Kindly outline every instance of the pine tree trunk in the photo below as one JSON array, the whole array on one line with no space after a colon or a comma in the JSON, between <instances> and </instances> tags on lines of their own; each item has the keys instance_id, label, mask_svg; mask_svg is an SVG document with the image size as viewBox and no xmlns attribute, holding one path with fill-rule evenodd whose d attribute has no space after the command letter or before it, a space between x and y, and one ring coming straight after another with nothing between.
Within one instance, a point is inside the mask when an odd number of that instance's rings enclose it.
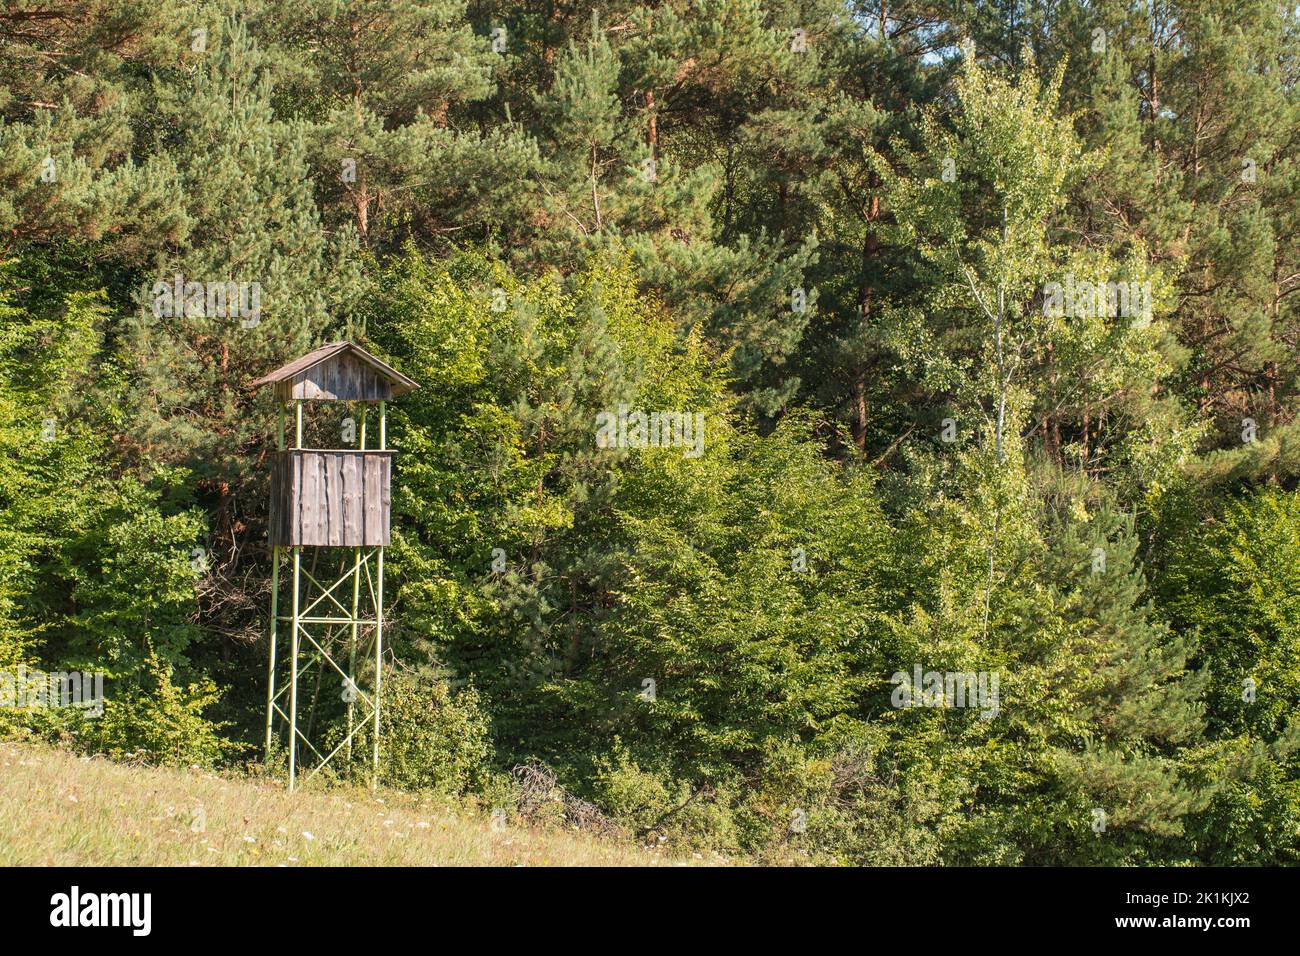
<instances>
[{"instance_id":1,"label":"pine tree trunk","mask_svg":"<svg viewBox=\"0 0 1300 956\"><path fill-rule=\"evenodd\" d=\"M880 240L874 228L880 213L879 193L872 193L867 212L867 229L863 244L862 259L863 279L859 292L858 302L859 320L865 324L871 311L873 296L873 287L868 277L869 268L880 253ZM854 412L853 435L859 450L865 450L868 420L866 398L866 365L859 362L854 381ZM879 184L873 172L871 179L872 186L876 188Z\"/></svg>"},{"instance_id":2,"label":"pine tree trunk","mask_svg":"<svg viewBox=\"0 0 1300 956\"><path fill-rule=\"evenodd\" d=\"M646 90L646 106L648 115L647 130L647 145L649 149L651 159L657 162L657 141L658 137L657 122L657 115L654 90Z\"/></svg>"},{"instance_id":3,"label":"pine tree trunk","mask_svg":"<svg viewBox=\"0 0 1300 956\"><path fill-rule=\"evenodd\" d=\"M1158 184L1160 180L1160 142L1157 130L1157 119L1160 108L1160 101L1159 82L1157 73L1156 54L1157 43L1156 26L1153 18L1151 26L1151 49L1148 59L1149 103L1149 118L1152 148L1156 162L1155 171L1155 180Z\"/></svg>"}]
</instances>

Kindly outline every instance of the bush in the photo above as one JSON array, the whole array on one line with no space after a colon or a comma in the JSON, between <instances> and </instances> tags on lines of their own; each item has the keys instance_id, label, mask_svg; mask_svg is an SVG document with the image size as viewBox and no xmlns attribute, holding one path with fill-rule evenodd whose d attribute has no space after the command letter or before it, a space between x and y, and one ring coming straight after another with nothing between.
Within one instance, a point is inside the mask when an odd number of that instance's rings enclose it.
<instances>
[{"instance_id":1,"label":"bush","mask_svg":"<svg viewBox=\"0 0 1300 956\"><path fill-rule=\"evenodd\" d=\"M599 804L617 824L648 845L668 844L674 847L729 852L737 851L738 840L728 801L730 793L716 787L700 788L643 769L620 747L612 757L598 759L593 783Z\"/></svg>"},{"instance_id":2,"label":"bush","mask_svg":"<svg viewBox=\"0 0 1300 956\"><path fill-rule=\"evenodd\" d=\"M917 756L937 756L939 741L925 727L916 730L921 745L906 741L891 741L882 727L850 726L813 749L794 741L770 743L755 787L749 789L736 814L747 852L761 861L776 864L800 863L883 866L934 865L939 863L945 837L951 837L958 796L942 774Z\"/></svg>"},{"instance_id":3,"label":"bush","mask_svg":"<svg viewBox=\"0 0 1300 956\"><path fill-rule=\"evenodd\" d=\"M453 694L445 681L410 670L391 669L385 673L382 709L381 781L387 785L404 790L433 790L448 794L483 793L490 782L491 748L488 722L481 709L478 694L471 688Z\"/></svg>"},{"instance_id":4,"label":"bush","mask_svg":"<svg viewBox=\"0 0 1300 956\"><path fill-rule=\"evenodd\" d=\"M1196 663L1210 676L1206 697L1210 742L1191 750L1186 761L1191 781L1213 795L1207 806L1188 820L1189 851L1205 865L1294 865L1300 858L1300 695L1300 492L1267 487L1219 509L1212 519L1186 530L1172 544L1168 565L1159 584L1164 607L1177 628L1200 632L1202 653Z\"/></svg>"},{"instance_id":5,"label":"bush","mask_svg":"<svg viewBox=\"0 0 1300 956\"><path fill-rule=\"evenodd\" d=\"M121 696L105 701L103 714L97 719L81 719L73 730L75 746L83 752L103 754L111 758L159 765L212 767L224 757L242 749L242 745L224 739L219 732L223 726L204 717L202 712L220 699L221 692L209 678L203 678L182 687L173 682L173 669L150 649L141 676Z\"/></svg>"}]
</instances>

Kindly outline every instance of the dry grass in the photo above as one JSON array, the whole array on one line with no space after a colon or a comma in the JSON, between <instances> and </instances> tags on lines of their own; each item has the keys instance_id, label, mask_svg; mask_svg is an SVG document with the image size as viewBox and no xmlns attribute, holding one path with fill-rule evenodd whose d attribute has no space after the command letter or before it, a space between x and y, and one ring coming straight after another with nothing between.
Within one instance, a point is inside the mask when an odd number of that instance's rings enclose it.
<instances>
[{"instance_id":1,"label":"dry grass","mask_svg":"<svg viewBox=\"0 0 1300 956\"><path fill-rule=\"evenodd\" d=\"M32 744L0 743L0 865L169 866L312 865L528 865L573 866L670 865L678 861L652 851L565 831L505 826L456 803L395 792L346 789L288 792L278 783L225 777L212 773L127 766Z\"/></svg>"}]
</instances>

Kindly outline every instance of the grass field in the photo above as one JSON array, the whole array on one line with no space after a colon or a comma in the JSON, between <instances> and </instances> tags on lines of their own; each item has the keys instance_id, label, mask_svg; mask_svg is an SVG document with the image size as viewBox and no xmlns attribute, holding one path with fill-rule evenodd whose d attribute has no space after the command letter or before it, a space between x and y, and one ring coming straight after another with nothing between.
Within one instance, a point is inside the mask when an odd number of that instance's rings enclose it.
<instances>
[{"instance_id":1,"label":"grass field","mask_svg":"<svg viewBox=\"0 0 1300 956\"><path fill-rule=\"evenodd\" d=\"M282 785L203 772L126 766L30 744L0 743L0 865L160 866L479 865L579 866L670 865L678 861L653 851L565 831L494 825L489 817L447 801L394 792L342 789L288 793Z\"/></svg>"}]
</instances>

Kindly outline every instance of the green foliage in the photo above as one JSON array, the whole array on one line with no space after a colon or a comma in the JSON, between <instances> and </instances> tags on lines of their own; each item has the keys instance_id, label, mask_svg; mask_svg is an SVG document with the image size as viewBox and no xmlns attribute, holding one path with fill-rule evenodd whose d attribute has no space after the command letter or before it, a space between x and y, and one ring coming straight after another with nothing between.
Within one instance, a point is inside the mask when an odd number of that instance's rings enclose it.
<instances>
[{"instance_id":1,"label":"green foliage","mask_svg":"<svg viewBox=\"0 0 1300 956\"><path fill-rule=\"evenodd\" d=\"M689 846L725 854L741 848L727 797L735 795L711 790L705 795L687 782L663 778L638 766L624 750L616 748L611 755L598 759L592 783L593 795L614 821L639 840L651 846L664 843Z\"/></svg>"},{"instance_id":2,"label":"green foliage","mask_svg":"<svg viewBox=\"0 0 1300 956\"><path fill-rule=\"evenodd\" d=\"M1168 564L1160 582L1163 602L1175 623L1201 634L1202 658L1213 681L1208 697L1212 731L1227 734L1245 733L1270 741L1279 737L1294 714L1294 702L1300 698L1300 494L1272 488L1231 503L1197 529L1189 529L1171 546ZM1247 693L1246 681L1252 683L1255 693Z\"/></svg>"},{"instance_id":3,"label":"green foliage","mask_svg":"<svg viewBox=\"0 0 1300 956\"><path fill-rule=\"evenodd\" d=\"M198 546L204 526L203 516L193 510L170 516L161 515L143 489L126 480L103 497L103 506L89 516L78 540L67 540L60 562L65 579L71 583L75 611L67 617L64 655L83 668L95 663L114 676L130 673L151 653L174 664L185 660L186 649L202 635L194 620L197 613L195 584L206 570L206 552Z\"/></svg>"},{"instance_id":4,"label":"green foliage","mask_svg":"<svg viewBox=\"0 0 1300 956\"><path fill-rule=\"evenodd\" d=\"M1300 621L1298 316L1297 11L1265 0L1033 5L721 0L486 6L455 1L87 0L53 14L21 2L0 19L0 667L106 671L111 691L104 717L0 711L0 733L39 732L117 756L208 766L231 760L264 732L267 478L274 409L248 382L314 346L346 336L372 349L423 386L388 408L395 459L383 772L395 785L496 799L515 767L544 767L545 804L572 825L610 817L632 836L777 862L908 865L1297 863ZM997 706L902 706L893 693L913 670L999 677ZM701 416L697 447L611 444L601 422L633 410ZM158 289L182 281L258 283L258 316L161 307ZM1120 282L1143 296L1136 316L1078 291ZM345 706L336 700L319 714L338 743Z\"/></svg>"},{"instance_id":5,"label":"green foliage","mask_svg":"<svg viewBox=\"0 0 1300 956\"><path fill-rule=\"evenodd\" d=\"M395 671L385 675L381 735L382 760L380 780L387 785L408 790L436 790L444 793L457 794L481 791L488 781L484 774L490 764L492 751L487 722L480 709L477 693L470 687L453 694L443 680L423 678L417 671ZM367 734L359 734L354 745L361 753L367 752Z\"/></svg>"},{"instance_id":6,"label":"green foliage","mask_svg":"<svg viewBox=\"0 0 1300 956\"><path fill-rule=\"evenodd\" d=\"M76 746L87 752L101 754L117 759L169 766L209 768L244 748L221 736L222 725L214 723L203 714L221 697L221 692L211 680L204 678L182 686L173 681L173 668L151 653L138 677L105 700L103 715L96 719L84 719L76 733Z\"/></svg>"},{"instance_id":7,"label":"green foliage","mask_svg":"<svg viewBox=\"0 0 1300 956\"><path fill-rule=\"evenodd\" d=\"M908 726L906 736L894 734L885 726L863 725L842 730L823 746L811 751L788 742L771 747L758 778L757 791L738 811L751 853L773 863L805 862L819 864L893 866L937 865L944 862L993 864L1007 862L968 844L959 851L956 846L962 820L962 798L970 793L955 759L945 755L942 726Z\"/></svg>"},{"instance_id":8,"label":"green foliage","mask_svg":"<svg viewBox=\"0 0 1300 956\"><path fill-rule=\"evenodd\" d=\"M707 778L757 770L765 740L801 736L811 741L828 732L839 716L853 711L874 657L870 632L877 591L892 557L882 516L873 505L870 483L861 476L842 482L838 469L816 453L803 423L787 421L766 439L734 429L714 418L707 452L697 463L666 453L657 454L625 482L621 497L628 544L619 557L623 568L611 592L615 612L601 629L599 643L607 680L620 702L615 724L631 751ZM654 699L642 700L643 681L655 681Z\"/></svg>"},{"instance_id":9,"label":"green foliage","mask_svg":"<svg viewBox=\"0 0 1300 956\"><path fill-rule=\"evenodd\" d=\"M1300 683L1300 495L1270 487L1227 504L1197 528L1185 528L1170 548L1169 562L1160 581L1161 599L1175 625L1200 634L1200 665L1209 679L1205 694L1210 743L1196 753L1195 770L1202 779L1222 782L1211 805L1197 820L1196 836L1201 858L1219 865L1295 863L1300 857L1300 716L1296 712Z\"/></svg>"}]
</instances>

